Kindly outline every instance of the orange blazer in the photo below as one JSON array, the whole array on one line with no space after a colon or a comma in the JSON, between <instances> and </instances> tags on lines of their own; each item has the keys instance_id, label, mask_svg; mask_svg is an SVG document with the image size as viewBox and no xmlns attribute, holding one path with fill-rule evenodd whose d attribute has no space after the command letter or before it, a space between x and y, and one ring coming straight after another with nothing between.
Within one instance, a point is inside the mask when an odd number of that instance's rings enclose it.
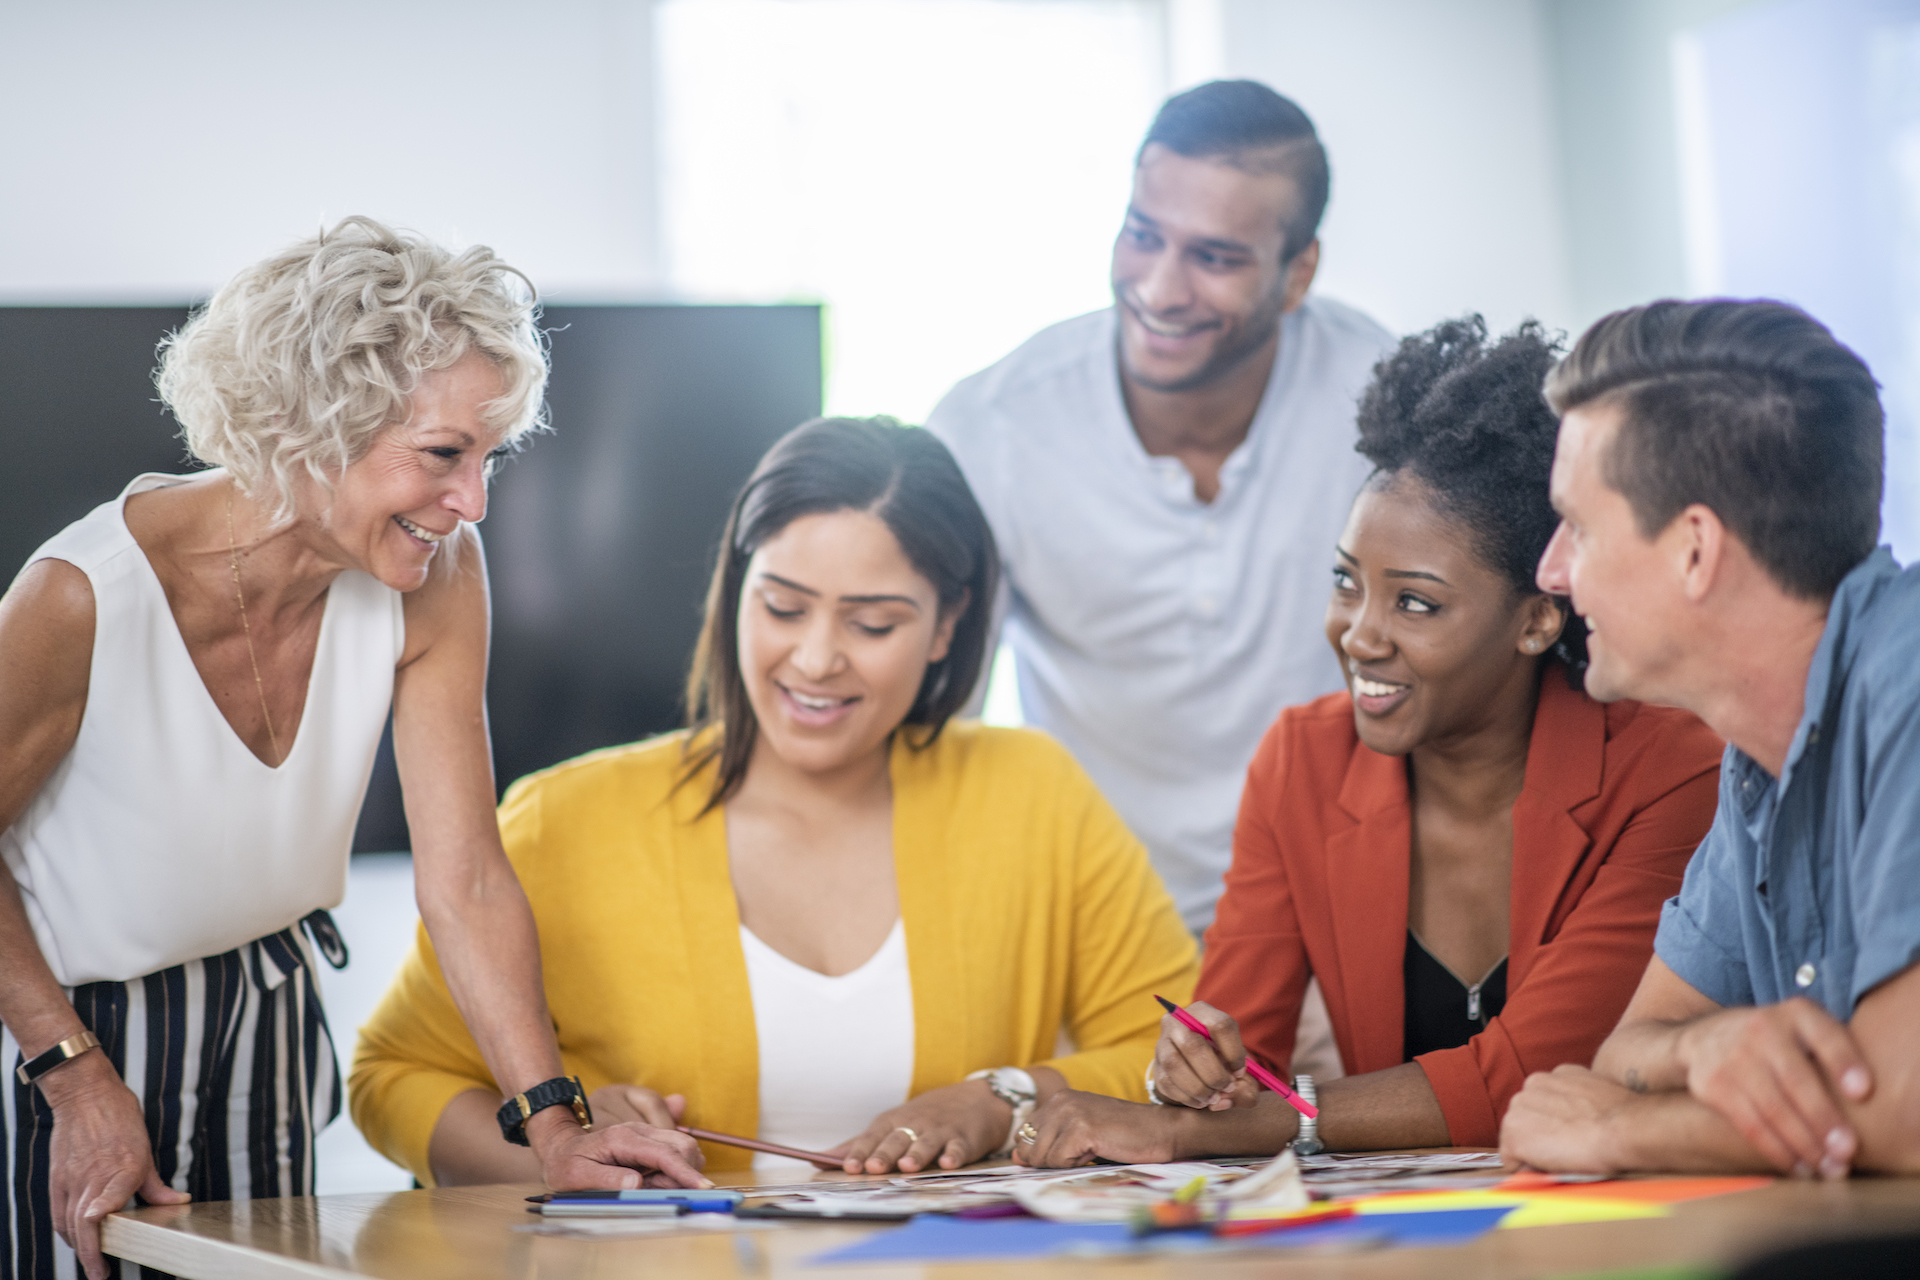
<instances>
[{"instance_id":1,"label":"orange blazer","mask_svg":"<svg viewBox=\"0 0 1920 1280\"><path fill-rule=\"evenodd\" d=\"M1495 1146L1504 1110L1529 1073L1568 1063L1587 1064L1618 1020L1648 963L1661 905L1679 890L1686 864L1713 819L1723 743L1690 713L1627 701L1603 705L1570 688L1557 665L1543 674L1522 791L1515 804L1507 994L1503 1012L1464 1046L1418 1057L1445 1115L1453 1145ZM1369 750L1358 738L1349 694L1337 693L1282 712L1252 762L1236 825L1233 858L1214 924L1208 932L1198 997L1237 1018L1249 1051L1283 1069L1291 1058L1302 999L1310 977L1318 975L1346 1071L1359 1075L1403 1063L1403 969L1410 881L1411 813L1406 761Z\"/></svg>"}]
</instances>

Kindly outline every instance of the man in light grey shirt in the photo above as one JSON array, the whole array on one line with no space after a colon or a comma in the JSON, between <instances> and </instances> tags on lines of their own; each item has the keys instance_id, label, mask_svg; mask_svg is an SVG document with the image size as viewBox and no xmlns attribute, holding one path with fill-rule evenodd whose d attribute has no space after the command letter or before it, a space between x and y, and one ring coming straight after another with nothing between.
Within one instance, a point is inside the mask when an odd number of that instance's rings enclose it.
<instances>
[{"instance_id":1,"label":"man in light grey shirt","mask_svg":"<svg viewBox=\"0 0 1920 1280\"><path fill-rule=\"evenodd\" d=\"M994 366L957 384L926 424L953 450L992 523L1006 566L1005 635L1015 654L1024 716L1065 743L1144 842L1191 929L1209 925L1231 855L1232 830L1246 767L1279 710L1340 687L1344 678L1323 630L1335 544L1368 466L1354 450L1356 398L1393 338L1355 309L1307 294L1320 256L1316 230L1329 190L1326 157L1307 117L1292 103L1253 81L1204 84L1165 103L1139 153L1131 202L1112 257L1113 307L1045 329Z\"/></svg>"}]
</instances>

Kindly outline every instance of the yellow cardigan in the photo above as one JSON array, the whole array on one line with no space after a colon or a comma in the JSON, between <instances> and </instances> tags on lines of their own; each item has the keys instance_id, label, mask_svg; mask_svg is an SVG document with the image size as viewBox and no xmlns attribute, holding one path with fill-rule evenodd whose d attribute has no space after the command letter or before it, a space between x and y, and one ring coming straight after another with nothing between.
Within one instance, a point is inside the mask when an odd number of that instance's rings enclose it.
<instances>
[{"instance_id":1,"label":"yellow cardigan","mask_svg":"<svg viewBox=\"0 0 1920 1280\"><path fill-rule=\"evenodd\" d=\"M1138 1100L1159 1028L1155 992L1186 1003L1197 979L1197 950L1143 849L1065 750L1041 733L955 722L925 751L895 743L890 762L896 875L909 957L915 1024L913 1095L957 1082L978 1068L1043 1064L1057 1069L1073 1087ZM697 816L709 792L709 772L676 791L683 734L592 754L523 779L510 788L499 812L504 842L538 921L546 990L565 1067L589 1089L620 1081L687 1096L689 1125L747 1136L758 1131L758 1045L721 810ZM444 1106L466 1089L498 1090L447 991L425 930L360 1036L349 1084L352 1117L374 1146L431 1186L428 1141ZM746 1168L751 1153L708 1145L710 1169ZM1053 1056L1063 1029L1078 1051Z\"/></svg>"}]
</instances>

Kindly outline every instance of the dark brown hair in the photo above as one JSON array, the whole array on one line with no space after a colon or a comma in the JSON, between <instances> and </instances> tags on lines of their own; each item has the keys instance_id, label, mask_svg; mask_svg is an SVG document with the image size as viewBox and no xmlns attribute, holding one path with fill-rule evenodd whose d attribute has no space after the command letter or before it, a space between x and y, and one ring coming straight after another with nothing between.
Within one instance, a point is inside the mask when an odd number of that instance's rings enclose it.
<instances>
[{"instance_id":1,"label":"dark brown hair","mask_svg":"<svg viewBox=\"0 0 1920 1280\"><path fill-rule=\"evenodd\" d=\"M1290 260L1313 241L1328 201L1330 186L1328 158L1311 120L1297 104L1260 82L1249 80L1214 80L1170 97L1159 110L1141 146L1139 155L1155 143L1189 159L1221 159L1233 166L1257 172L1278 172L1295 187L1296 199L1283 226L1283 260Z\"/></svg>"},{"instance_id":2,"label":"dark brown hair","mask_svg":"<svg viewBox=\"0 0 1920 1280\"><path fill-rule=\"evenodd\" d=\"M712 761L719 765L704 813L726 802L743 781L759 731L738 659L737 616L748 564L754 552L800 517L846 510L868 512L887 524L913 568L935 587L941 611L960 610L946 658L930 664L903 724L926 730L908 741L919 750L931 745L947 722L968 700L984 666L999 563L991 530L960 469L944 445L929 432L878 418L817 418L790 431L764 455L733 504L725 527L687 688L689 723L683 784Z\"/></svg>"},{"instance_id":3,"label":"dark brown hair","mask_svg":"<svg viewBox=\"0 0 1920 1280\"><path fill-rule=\"evenodd\" d=\"M1878 542L1883 471L1883 410L1868 366L1805 311L1776 301L1668 301L1615 312L1593 325L1545 381L1546 397L1557 414L1601 400L1621 408L1620 426L1603 463L1603 480L1628 500L1641 536L1652 539L1693 502L1712 509L1782 589L1802 598L1825 599Z\"/></svg>"}]
</instances>

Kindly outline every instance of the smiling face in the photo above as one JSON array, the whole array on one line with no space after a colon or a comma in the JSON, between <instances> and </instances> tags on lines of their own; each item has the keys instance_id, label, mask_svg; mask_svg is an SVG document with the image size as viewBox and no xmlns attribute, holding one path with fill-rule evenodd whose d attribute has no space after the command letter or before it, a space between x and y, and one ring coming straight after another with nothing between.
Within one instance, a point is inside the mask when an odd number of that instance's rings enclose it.
<instances>
[{"instance_id":1,"label":"smiling face","mask_svg":"<svg viewBox=\"0 0 1920 1280\"><path fill-rule=\"evenodd\" d=\"M1119 318L1121 369L1134 384L1162 392L1199 388L1232 370L1272 340L1282 314L1298 305L1312 279L1318 248L1312 245L1285 263L1282 221L1299 199L1293 182L1282 174L1249 172L1216 158L1189 158L1156 143L1146 147L1135 173L1133 195L1112 255L1112 286Z\"/></svg>"},{"instance_id":2,"label":"smiling face","mask_svg":"<svg viewBox=\"0 0 1920 1280\"><path fill-rule=\"evenodd\" d=\"M466 524L482 520L487 504L486 480L490 463L502 450L503 429L485 423L483 408L503 392L503 379L497 368L483 356L472 352L450 367L423 374L412 397L410 418L380 431L365 454L347 467L328 496L310 483L299 493L299 509L312 516L334 557L405 593L423 585L440 542Z\"/></svg>"},{"instance_id":3,"label":"smiling face","mask_svg":"<svg viewBox=\"0 0 1920 1280\"><path fill-rule=\"evenodd\" d=\"M1538 660L1558 634L1562 620L1558 606L1544 596L1516 593L1508 579L1484 561L1468 529L1457 519L1438 510L1425 483L1403 474L1377 489L1371 483L1356 500L1336 552L1334 586L1326 617L1327 635L1341 661L1353 699L1359 736L1368 747L1387 755L1403 755L1422 745L1468 735L1512 711L1517 700L1532 701Z\"/></svg>"},{"instance_id":4,"label":"smiling face","mask_svg":"<svg viewBox=\"0 0 1920 1280\"><path fill-rule=\"evenodd\" d=\"M1677 521L1655 538L1643 536L1627 498L1605 482L1604 460L1619 426L1620 409L1603 401L1570 409L1562 419L1551 477L1552 502L1561 520L1539 564L1536 580L1541 589L1568 596L1589 625L1586 688L1595 699L1674 700L1673 675L1684 666L1691 611L1686 606L1684 578L1675 568L1686 561L1685 550L1663 545L1685 536Z\"/></svg>"},{"instance_id":5,"label":"smiling face","mask_svg":"<svg viewBox=\"0 0 1920 1280\"><path fill-rule=\"evenodd\" d=\"M738 657L747 695L760 728L755 752L772 751L787 766L820 775L872 760L912 708L929 665L946 657L959 609L942 616L935 587L913 567L885 522L869 512L847 510L798 517L754 553L748 564L737 617Z\"/></svg>"}]
</instances>

